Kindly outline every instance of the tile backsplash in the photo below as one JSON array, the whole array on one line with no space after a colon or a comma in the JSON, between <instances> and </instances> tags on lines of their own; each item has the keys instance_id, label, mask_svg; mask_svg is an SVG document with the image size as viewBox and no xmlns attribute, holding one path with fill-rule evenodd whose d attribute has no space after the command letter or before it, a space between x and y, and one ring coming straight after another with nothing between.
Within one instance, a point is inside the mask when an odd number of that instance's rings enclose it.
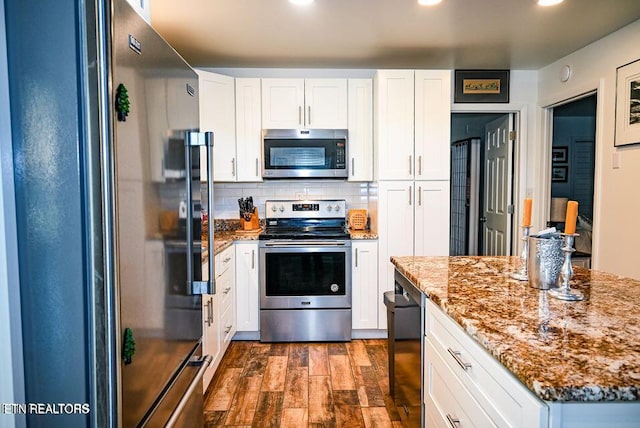
<instances>
[{"instance_id":1,"label":"tile backsplash","mask_svg":"<svg viewBox=\"0 0 640 428\"><path fill-rule=\"evenodd\" d=\"M369 189L370 183L354 183L342 181L306 181L302 180L290 181L278 181L258 183L215 183L214 188L214 217L220 219L238 219L238 198L252 196L260 218L264 218L265 212L265 201L270 200L335 199L344 199L348 209L367 209L369 201Z\"/></svg>"}]
</instances>

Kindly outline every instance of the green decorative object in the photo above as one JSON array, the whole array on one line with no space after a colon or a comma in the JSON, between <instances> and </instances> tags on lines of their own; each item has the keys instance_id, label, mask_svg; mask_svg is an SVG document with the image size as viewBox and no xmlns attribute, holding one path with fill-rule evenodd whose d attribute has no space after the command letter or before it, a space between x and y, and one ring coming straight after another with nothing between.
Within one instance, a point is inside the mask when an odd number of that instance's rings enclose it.
<instances>
[{"instance_id":1,"label":"green decorative object","mask_svg":"<svg viewBox=\"0 0 640 428\"><path fill-rule=\"evenodd\" d=\"M122 357L125 365L131 364L133 355L135 354L135 341L131 329L127 327L124 331L124 334L122 348Z\"/></svg>"},{"instance_id":2,"label":"green decorative object","mask_svg":"<svg viewBox=\"0 0 640 428\"><path fill-rule=\"evenodd\" d=\"M126 121L126 117L128 116L130 109L130 105L127 88L123 84L119 84L116 91L115 104L116 111L117 113L118 121Z\"/></svg>"}]
</instances>

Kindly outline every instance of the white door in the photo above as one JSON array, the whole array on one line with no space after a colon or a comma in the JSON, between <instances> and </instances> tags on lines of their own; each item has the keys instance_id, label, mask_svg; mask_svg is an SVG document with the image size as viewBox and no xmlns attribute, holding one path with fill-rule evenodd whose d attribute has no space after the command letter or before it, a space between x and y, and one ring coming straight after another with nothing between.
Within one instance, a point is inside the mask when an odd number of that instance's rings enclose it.
<instances>
[{"instance_id":1,"label":"white door","mask_svg":"<svg viewBox=\"0 0 640 428\"><path fill-rule=\"evenodd\" d=\"M200 92L199 96L200 108L200 129L204 131L213 131L214 145L214 181L236 181L237 171L236 156L235 101L235 89L234 78L213 73L198 70Z\"/></svg>"},{"instance_id":2,"label":"white door","mask_svg":"<svg viewBox=\"0 0 640 428\"><path fill-rule=\"evenodd\" d=\"M506 115L486 125L485 130L485 160L484 183L483 212L483 255L511 255L511 215L508 208L511 204L512 185L511 181L512 173L512 146L509 138L509 134L513 127L513 119L511 114Z\"/></svg>"},{"instance_id":3,"label":"white door","mask_svg":"<svg viewBox=\"0 0 640 428\"><path fill-rule=\"evenodd\" d=\"M379 307L378 328L387 329L386 308L383 303L382 294L386 291L394 290L394 267L390 261L390 256L414 256L414 181L379 181L378 223L379 243L379 286L378 297Z\"/></svg>"},{"instance_id":4,"label":"white door","mask_svg":"<svg viewBox=\"0 0 640 428\"><path fill-rule=\"evenodd\" d=\"M374 157L378 161L374 172L380 180L409 180L414 178L414 70L382 70L377 72L374 81L374 137L377 152Z\"/></svg>"},{"instance_id":5,"label":"white door","mask_svg":"<svg viewBox=\"0 0 640 428\"><path fill-rule=\"evenodd\" d=\"M262 79L262 127L265 129L296 129L304 127L304 79L297 79L269 78L271 79Z\"/></svg>"},{"instance_id":6,"label":"white door","mask_svg":"<svg viewBox=\"0 0 640 428\"><path fill-rule=\"evenodd\" d=\"M259 78L236 78L236 105L237 181L242 182L251 182L262 181L262 175L260 162L261 156L261 145L262 141L261 134L262 129L261 118L261 87Z\"/></svg>"},{"instance_id":7,"label":"white door","mask_svg":"<svg viewBox=\"0 0 640 428\"><path fill-rule=\"evenodd\" d=\"M305 110L304 114L306 127L314 129L347 129L347 79L305 79Z\"/></svg>"},{"instance_id":8,"label":"white door","mask_svg":"<svg viewBox=\"0 0 640 428\"><path fill-rule=\"evenodd\" d=\"M450 228L450 181L415 181L415 248L414 252L416 256L449 256Z\"/></svg>"}]
</instances>

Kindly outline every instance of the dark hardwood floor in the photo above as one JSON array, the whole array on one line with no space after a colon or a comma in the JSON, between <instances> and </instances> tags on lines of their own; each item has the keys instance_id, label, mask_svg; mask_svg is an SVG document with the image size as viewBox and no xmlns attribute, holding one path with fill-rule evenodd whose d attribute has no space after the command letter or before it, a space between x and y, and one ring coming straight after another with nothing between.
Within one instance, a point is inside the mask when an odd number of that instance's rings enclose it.
<instances>
[{"instance_id":1,"label":"dark hardwood floor","mask_svg":"<svg viewBox=\"0 0 640 428\"><path fill-rule=\"evenodd\" d=\"M262 427L401 427L400 415L389 394L386 340L354 340L347 343L303 343L269 344L241 341L231 343L208 389L205 399L205 427L225 427L229 426Z\"/></svg>"}]
</instances>

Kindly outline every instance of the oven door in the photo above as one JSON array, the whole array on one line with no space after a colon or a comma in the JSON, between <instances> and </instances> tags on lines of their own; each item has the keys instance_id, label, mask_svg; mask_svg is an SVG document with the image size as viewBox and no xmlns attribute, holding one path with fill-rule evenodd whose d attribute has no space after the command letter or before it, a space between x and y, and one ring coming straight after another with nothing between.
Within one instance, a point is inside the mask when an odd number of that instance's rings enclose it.
<instances>
[{"instance_id":1,"label":"oven door","mask_svg":"<svg viewBox=\"0 0 640 428\"><path fill-rule=\"evenodd\" d=\"M260 266L261 309L307 309L330 308L351 308L351 242L347 240L315 241L293 241L261 241L259 250Z\"/></svg>"}]
</instances>

